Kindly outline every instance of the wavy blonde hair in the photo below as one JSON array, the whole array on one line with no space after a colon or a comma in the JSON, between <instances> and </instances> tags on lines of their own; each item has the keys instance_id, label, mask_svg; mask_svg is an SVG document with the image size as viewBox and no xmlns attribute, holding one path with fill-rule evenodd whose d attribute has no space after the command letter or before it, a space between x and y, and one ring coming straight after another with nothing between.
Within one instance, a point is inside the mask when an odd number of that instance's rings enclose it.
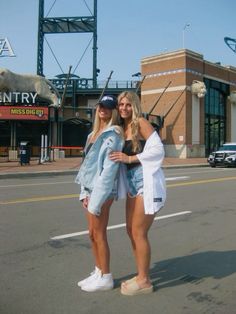
<instances>
[{"instance_id":1,"label":"wavy blonde hair","mask_svg":"<svg viewBox=\"0 0 236 314\"><path fill-rule=\"evenodd\" d=\"M132 108L132 113L131 130L131 134L132 146L133 150L135 153L139 151L141 147L140 148L139 135L139 118L142 117L142 113L140 100L138 96L135 92L129 91L123 91L118 97L118 105L124 97L126 97L130 103ZM123 119L119 117L120 121L120 126L121 124L124 128L124 123Z\"/></svg>"}]
</instances>

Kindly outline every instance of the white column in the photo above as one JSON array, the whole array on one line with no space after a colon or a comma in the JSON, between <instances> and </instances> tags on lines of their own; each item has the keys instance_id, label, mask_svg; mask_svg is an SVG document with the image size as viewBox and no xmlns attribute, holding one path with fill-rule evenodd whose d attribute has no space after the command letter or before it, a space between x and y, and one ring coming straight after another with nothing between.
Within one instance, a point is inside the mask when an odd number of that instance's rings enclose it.
<instances>
[{"instance_id":1,"label":"white column","mask_svg":"<svg viewBox=\"0 0 236 314\"><path fill-rule=\"evenodd\" d=\"M44 137L44 159L47 160L48 156L47 157L48 145L48 137L46 134Z\"/></svg>"},{"instance_id":2,"label":"white column","mask_svg":"<svg viewBox=\"0 0 236 314\"><path fill-rule=\"evenodd\" d=\"M44 158L44 136L42 133L41 138L41 149L40 158L40 162L42 162Z\"/></svg>"},{"instance_id":3,"label":"white column","mask_svg":"<svg viewBox=\"0 0 236 314\"><path fill-rule=\"evenodd\" d=\"M196 95L192 95L192 145L195 144L200 144L200 100Z\"/></svg>"}]
</instances>

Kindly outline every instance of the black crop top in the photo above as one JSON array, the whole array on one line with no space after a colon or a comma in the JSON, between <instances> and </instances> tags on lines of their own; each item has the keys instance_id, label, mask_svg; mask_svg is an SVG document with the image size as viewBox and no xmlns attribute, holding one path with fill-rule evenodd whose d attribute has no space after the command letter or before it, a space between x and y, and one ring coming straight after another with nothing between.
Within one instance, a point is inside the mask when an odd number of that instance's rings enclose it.
<instances>
[{"instance_id":1,"label":"black crop top","mask_svg":"<svg viewBox=\"0 0 236 314\"><path fill-rule=\"evenodd\" d=\"M87 146L85 151L85 155L87 155L90 149L94 143L90 142L92 143L87 144L89 145Z\"/></svg>"},{"instance_id":2,"label":"black crop top","mask_svg":"<svg viewBox=\"0 0 236 314\"><path fill-rule=\"evenodd\" d=\"M92 142L88 144L86 148L83 152L82 156L83 160L88 153L90 149L94 143L92 143Z\"/></svg>"},{"instance_id":3,"label":"black crop top","mask_svg":"<svg viewBox=\"0 0 236 314\"><path fill-rule=\"evenodd\" d=\"M140 142L140 146L141 146L139 151L137 152L133 152L132 147L132 141L130 140L126 140L123 148L123 153L124 153L129 156L132 156L138 154L136 153L141 153L143 150L146 142L147 141L143 140L138 141ZM137 160L137 162L129 164L127 164L127 169L130 169L136 167L139 163Z\"/></svg>"}]
</instances>

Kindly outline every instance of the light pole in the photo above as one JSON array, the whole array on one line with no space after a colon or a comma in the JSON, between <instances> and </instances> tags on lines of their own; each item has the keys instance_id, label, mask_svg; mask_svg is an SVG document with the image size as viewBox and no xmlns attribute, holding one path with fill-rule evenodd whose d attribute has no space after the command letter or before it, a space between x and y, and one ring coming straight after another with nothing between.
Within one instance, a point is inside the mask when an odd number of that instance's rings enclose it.
<instances>
[{"instance_id":1,"label":"light pole","mask_svg":"<svg viewBox=\"0 0 236 314\"><path fill-rule=\"evenodd\" d=\"M189 22L188 24L187 22L184 26L182 33L183 46L183 50L185 47L185 32L186 28L190 26Z\"/></svg>"}]
</instances>

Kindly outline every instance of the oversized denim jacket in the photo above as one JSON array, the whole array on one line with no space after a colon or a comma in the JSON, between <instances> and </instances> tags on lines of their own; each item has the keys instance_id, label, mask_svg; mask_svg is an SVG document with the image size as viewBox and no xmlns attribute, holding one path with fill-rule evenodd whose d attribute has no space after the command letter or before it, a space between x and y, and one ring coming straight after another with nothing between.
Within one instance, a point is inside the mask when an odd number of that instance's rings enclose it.
<instances>
[{"instance_id":1,"label":"oversized denim jacket","mask_svg":"<svg viewBox=\"0 0 236 314\"><path fill-rule=\"evenodd\" d=\"M104 130L94 143L85 157L75 180L76 183L81 185L80 200L83 200L86 196L90 195L88 207L89 212L95 215L100 215L102 206L116 185L117 176L120 164L110 160L109 155L112 151L122 151L124 140L120 130L117 126L112 126ZM91 133L88 138L91 136Z\"/></svg>"}]
</instances>

